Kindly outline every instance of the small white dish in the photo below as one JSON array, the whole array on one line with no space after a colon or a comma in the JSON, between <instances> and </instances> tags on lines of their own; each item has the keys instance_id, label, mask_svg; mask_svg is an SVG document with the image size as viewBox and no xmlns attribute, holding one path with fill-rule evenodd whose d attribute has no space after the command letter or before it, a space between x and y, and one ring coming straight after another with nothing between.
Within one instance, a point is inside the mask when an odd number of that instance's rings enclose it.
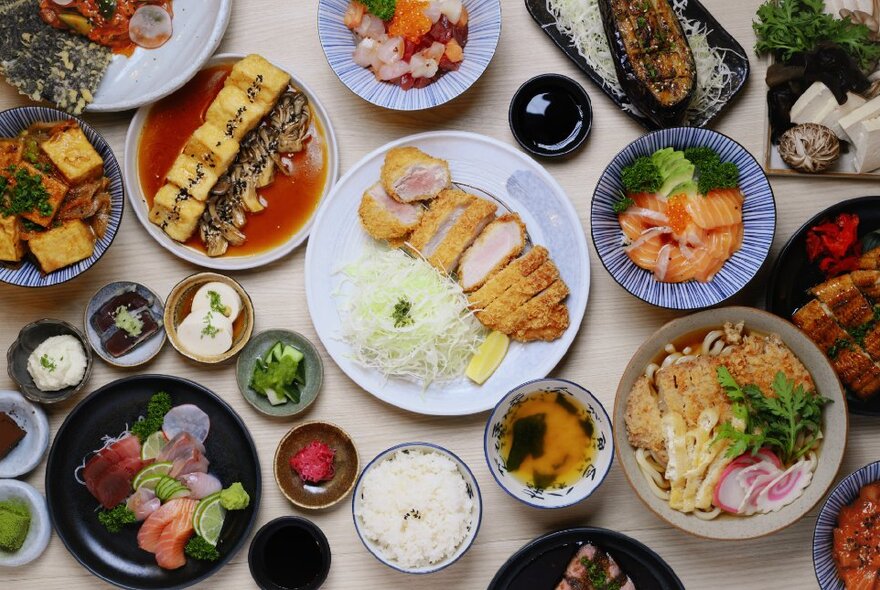
<instances>
[{"instance_id":1,"label":"small white dish","mask_svg":"<svg viewBox=\"0 0 880 590\"><path fill-rule=\"evenodd\" d=\"M191 79L218 47L224 35L230 19L232 0L175 0L173 4L172 37L161 47L154 49L136 48L131 56L114 55L95 93L93 102L86 106L85 112L114 112L132 109L154 102L178 89Z\"/></svg>"},{"instance_id":2,"label":"small white dish","mask_svg":"<svg viewBox=\"0 0 880 590\"><path fill-rule=\"evenodd\" d=\"M47 547L51 535L52 527L45 498L36 488L24 482L13 479L2 479L0 483L0 501L15 499L25 502L29 509L31 516L30 528L24 543L16 553L7 553L0 550L0 567L15 567L27 564L39 557Z\"/></svg>"},{"instance_id":3,"label":"small white dish","mask_svg":"<svg viewBox=\"0 0 880 590\"><path fill-rule=\"evenodd\" d=\"M546 509L562 508L576 504L589 497L601 486L611 469L614 455L614 441L611 421L601 402L589 391L576 383L560 379L548 378L527 382L510 391L497 405L488 420L484 433L484 452L489 470L500 487L512 497L530 506ZM510 411L534 394L547 391L563 396L573 398L585 408L591 419L594 429L592 438L595 450L592 460L586 464L579 480L572 485L561 488L539 489L524 483L509 473L505 466L506 461L501 455L501 438L506 417Z\"/></svg>"},{"instance_id":4,"label":"small white dish","mask_svg":"<svg viewBox=\"0 0 880 590\"><path fill-rule=\"evenodd\" d=\"M25 399L19 392L7 390L0 390L0 412L7 414L26 432L25 436L7 456L0 460L0 478L7 478L18 477L31 471L39 464L46 452L49 442L49 427L46 415L41 408Z\"/></svg>"},{"instance_id":5,"label":"small white dish","mask_svg":"<svg viewBox=\"0 0 880 590\"><path fill-rule=\"evenodd\" d=\"M136 112L128 128L125 141L125 159L123 167L123 175L129 200L141 225L158 244L179 258L205 268L227 271L260 267L283 258L303 243L308 238L319 207L328 196L338 177L339 171L338 143L328 114L313 91L287 67L282 64L276 65L291 74L291 85L302 91L308 98L313 113L318 120L323 131L327 149L326 176L325 185L315 211L302 227L286 241L274 248L255 255L209 257L204 253L172 239L159 227L150 222L148 202L141 186L138 159L140 138L152 105L146 105ZM246 55L229 53L215 55L201 66L206 68L240 60Z\"/></svg>"}]
</instances>

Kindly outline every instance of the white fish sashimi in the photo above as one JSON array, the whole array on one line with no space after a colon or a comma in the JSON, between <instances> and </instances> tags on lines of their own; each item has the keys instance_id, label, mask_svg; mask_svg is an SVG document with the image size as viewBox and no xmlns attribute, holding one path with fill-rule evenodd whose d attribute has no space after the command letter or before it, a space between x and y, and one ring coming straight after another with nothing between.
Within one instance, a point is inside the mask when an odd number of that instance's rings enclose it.
<instances>
[{"instance_id":1,"label":"white fish sashimi","mask_svg":"<svg viewBox=\"0 0 880 590\"><path fill-rule=\"evenodd\" d=\"M162 429L169 441L181 433L189 433L197 440L203 443L207 438L210 428L210 419L208 415L196 405L192 404L183 404L172 408L165 416Z\"/></svg>"},{"instance_id":2,"label":"white fish sashimi","mask_svg":"<svg viewBox=\"0 0 880 590\"><path fill-rule=\"evenodd\" d=\"M222 490L223 486L219 479L210 474L201 472L191 472L179 477L178 480L190 490L190 497L197 499L201 499L207 496Z\"/></svg>"},{"instance_id":3,"label":"white fish sashimi","mask_svg":"<svg viewBox=\"0 0 880 590\"><path fill-rule=\"evenodd\" d=\"M134 513L137 521L143 521L151 514L161 506L161 501L156 496L153 490L145 487L140 487L136 492L129 497L126 503L126 507Z\"/></svg>"}]
</instances>

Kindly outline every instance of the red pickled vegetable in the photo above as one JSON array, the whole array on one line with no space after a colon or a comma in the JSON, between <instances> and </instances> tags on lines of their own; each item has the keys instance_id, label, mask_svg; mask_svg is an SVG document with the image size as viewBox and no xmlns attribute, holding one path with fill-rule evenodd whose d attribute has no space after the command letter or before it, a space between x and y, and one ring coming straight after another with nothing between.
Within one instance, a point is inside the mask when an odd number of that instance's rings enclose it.
<instances>
[{"instance_id":1,"label":"red pickled vegetable","mask_svg":"<svg viewBox=\"0 0 880 590\"><path fill-rule=\"evenodd\" d=\"M859 217L854 214L841 213L832 221L825 222L811 228L807 235L806 242L807 255L811 263L818 262L820 270L829 278L857 269L861 251L861 247L858 237L858 231Z\"/></svg>"},{"instance_id":2,"label":"red pickled vegetable","mask_svg":"<svg viewBox=\"0 0 880 590\"><path fill-rule=\"evenodd\" d=\"M334 463L335 451L325 443L317 440L313 440L298 452L290 457L289 466L297 473L304 483L317 483L330 480L334 477L335 473Z\"/></svg>"}]
</instances>

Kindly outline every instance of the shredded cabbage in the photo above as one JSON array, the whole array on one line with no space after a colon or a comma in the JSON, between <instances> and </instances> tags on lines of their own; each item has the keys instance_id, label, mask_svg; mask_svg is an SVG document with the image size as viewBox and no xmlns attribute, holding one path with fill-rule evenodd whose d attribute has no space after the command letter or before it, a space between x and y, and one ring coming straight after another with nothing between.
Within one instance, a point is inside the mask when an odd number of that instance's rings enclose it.
<instances>
[{"instance_id":1,"label":"shredded cabbage","mask_svg":"<svg viewBox=\"0 0 880 590\"><path fill-rule=\"evenodd\" d=\"M401 250L371 250L342 270L348 289L341 303L342 337L352 348L351 358L362 366L380 371L383 375L403 377L421 381L425 387L434 382L448 381L462 376L472 355L485 338L485 330L469 310L467 298L457 283L435 269L423 259L410 257Z\"/></svg>"},{"instance_id":2,"label":"shredded cabbage","mask_svg":"<svg viewBox=\"0 0 880 590\"><path fill-rule=\"evenodd\" d=\"M617 78L614 59L608 45L597 0L546 0L547 10L555 17L557 29L571 38L574 47L596 73L603 79L610 90L618 99L623 98L625 94ZM682 124L688 125L704 119L719 108L723 101L722 95L731 82L732 72L724 61L725 53L730 50L710 46L706 38L710 31L704 22L684 17L684 11L688 0L672 0L672 6L679 18L693 54L697 73L697 87ZM639 111L628 103L623 109L639 116Z\"/></svg>"}]
</instances>

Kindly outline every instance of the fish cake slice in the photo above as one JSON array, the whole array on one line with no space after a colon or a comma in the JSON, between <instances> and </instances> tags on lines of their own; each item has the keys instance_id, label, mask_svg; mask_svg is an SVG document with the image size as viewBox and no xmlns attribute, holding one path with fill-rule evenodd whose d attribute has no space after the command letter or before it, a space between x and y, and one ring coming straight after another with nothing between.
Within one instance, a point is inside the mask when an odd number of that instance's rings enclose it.
<instances>
[{"instance_id":1,"label":"fish cake slice","mask_svg":"<svg viewBox=\"0 0 880 590\"><path fill-rule=\"evenodd\" d=\"M810 289L809 292L827 306L839 322L845 327L850 328L857 327L873 319L873 311L868 301L856 287L850 275L846 274L831 279Z\"/></svg>"},{"instance_id":2,"label":"fish cake slice","mask_svg":"<svg viewBox=\"0 0 880 590\"><path fill-rule=\"evenodd\" d=\"M545 247L537 245L524 255L512 262L491 278L479 289L469 295L470 304L472 309L484 309L519 281L528 276L542 266L548 259L549 253Z\"/></svg>"}]
</instances>

